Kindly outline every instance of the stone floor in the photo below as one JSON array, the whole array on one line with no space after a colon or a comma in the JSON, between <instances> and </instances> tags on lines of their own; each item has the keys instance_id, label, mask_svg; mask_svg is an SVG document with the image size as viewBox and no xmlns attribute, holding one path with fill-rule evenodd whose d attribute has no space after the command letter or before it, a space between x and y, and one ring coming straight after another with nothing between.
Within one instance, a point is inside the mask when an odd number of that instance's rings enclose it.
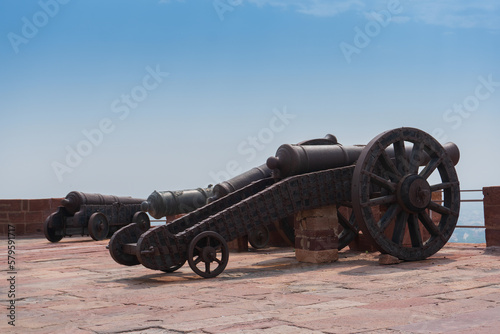
<instances>
[{"instance_id":1,"label":"stone floor","mask_svg":"<svg viewBox=\"0 0 500 334\"><path fill-rule=\"evenodd\" d=\"M385 265L378 264L378 253L365 253L342 251L338 262L320 265L298 263L291 248L277 248L241 253L231 253L228 266L218 278L204 279L193 273L187 264L177 272L170 274L152 271L142 266L126 267L114 262L105 248L107 241L96 242L86 238L66 238L54 245L43 239L16 240L16 327L8 326L9 319L3 316L0 325L0 333L249 333L287 333L498 333L500 326L500 249L468 244L449 244L434 256L424 261ZM1 284L3 312L7 314L7 270L2 268Z\"/></svg>"}]
</instances>

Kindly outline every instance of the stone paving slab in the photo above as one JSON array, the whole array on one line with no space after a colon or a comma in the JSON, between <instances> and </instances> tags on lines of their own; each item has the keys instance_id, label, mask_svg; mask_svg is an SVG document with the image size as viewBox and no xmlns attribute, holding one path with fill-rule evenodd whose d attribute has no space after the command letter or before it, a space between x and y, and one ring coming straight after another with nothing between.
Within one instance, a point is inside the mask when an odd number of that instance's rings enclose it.
<instances>
[{"instance_id":1,"label":"stone paving slab","mask_svg":"<svg viewBox=\"0 0 500 334\"><path fill-rule=\"evenodd\" d=\"M309 264L296 262L292 248L276 248L230 254L229 264L221 275L213 279L204 279L193 273L187 264L175 273L168 274L150 270L142 266L127 267L114 263L105 247L108 241L95 242L85 238L67 238L54 245L44 239L16 239L16 327L9 326L7 316L7 264L2 262L0 282L3 315L0 319L0 333L66 333L70 334L105 333L187 333L191 334L234 333L284 333L288 334L357 333L497 333L500 326L500 248L485 248L485 245L449 244L434 256L424 261L408 262L392 265L379 265L377 253L362 253L345 250L340 252L338 262L327 264ZM6 245L2 243L1 257L6 258Z\"/></svg>"}]
</instances>

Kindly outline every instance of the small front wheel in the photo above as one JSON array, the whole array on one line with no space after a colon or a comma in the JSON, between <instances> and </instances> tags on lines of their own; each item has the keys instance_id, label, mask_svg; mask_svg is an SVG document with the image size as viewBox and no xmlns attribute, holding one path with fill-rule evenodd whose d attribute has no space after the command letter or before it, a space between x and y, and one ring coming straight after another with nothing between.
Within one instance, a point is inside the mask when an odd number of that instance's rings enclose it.
<instances>
[{"instance_id":1,"label":"small front wheel","mask_svg":"<svg viewBox=\"0 0 500 334\"><path fill-rule=\"evenodd\" d=\"M269 229L265 226L262 225L256 229L251 231L248 236L249 243L250 243L253 248L257 249L261 249L267 247L268 244L270 239L270 234Z\"/></svg>"},{"instance_id":2,"label":"small front wheel","mask_svg":"<svg viewBox=\"0 0 500 334\"><path fill-rule=\"evenodd\" d=\"M205 231L196 236L190 243L188 253L188 264L195 273L204 278L212 278L217 276L222 273L227 265L229 257L229 249L227 244L223 237L217 233L212 231ZM215 268L212 268L212 264L215 264Z\"/></svg>"}]
</instances>

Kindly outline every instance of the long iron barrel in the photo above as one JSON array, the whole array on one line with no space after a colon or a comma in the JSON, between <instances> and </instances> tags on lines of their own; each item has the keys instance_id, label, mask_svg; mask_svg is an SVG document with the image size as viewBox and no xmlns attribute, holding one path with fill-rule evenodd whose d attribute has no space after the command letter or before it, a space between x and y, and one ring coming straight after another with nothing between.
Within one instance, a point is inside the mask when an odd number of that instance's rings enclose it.
<instances>
[{"instance_id":1,"label":"long iron barrel","mask_svg":"<svg viewBox=\"0 0 500 334\"><path fill-rule=\"evenodd\" d=\"M168 216L188 213L206 204L208 198L212 196L213 192L213 188L201 188L188 190L174 191L161 191L163 192L154 191L141 205L141 210L149 213L153 217L157 219Z\"/></svg>"},{"instance_id":2,"label":"long iron barrel","mask_svg":"<svg viewBox=\"0 0 500 334\"><path fill-rule=\"evenodd\" d=\"M246 186L253 182L272 176L272 171L267 164L252 168L248 171L243 173L228 180L220 183L214 186L214 193L213 197L209 198L208 202L212 202ZM301 142L296 145L333 145L337 144L337 138L331 134L327 134L324 138L312 139Z\"/></svg>"},{"instance_id":3,"label":"long iron barrel","mask_svg":"<svg viewBox=\"0 0 500 334\"><path fill-rule=\"evenodd\" d=\"M279 147L276 153L276 156L268 158L267 165L271 170L279 171L279 177L283 178L295 175L329 169L347 166L355 164L365 146L363 145L350 146L334 145L298 145L286 144ZM450 156L455 165L458 163L460 156L459 149L455 144L450 142L443 146ZM429 162L430 158L424 151L423 157L420 162L422 166ZM395 157L394 147L389 147L386 151L391 158ZM412 147L405 147L407 157L411 156Z\"/></svg>"},{"instance_id":4,"label":"long iron barrel","mask_svg":"<svg viewBox=\"0 0 500 334\"><path fill-rule=\"evenodd\" d=\"M110 205L115 203L128 204L139 204L145 199L140 199L129 197L120 197L112 195L106 195L91 193L85 193L76 191L72 191L66 195L66 196L61 202L62 206L71 214L75 214L79 210L82 205Z\"/></svg>"},{"instance_id":5,"label":"long iron barrel","mask_svg":"<svg viewBox=\"0 0 500 334\"><path fill-rule=\"evenodd\" d=\"M255 181L257 181L271 176L272 172L267 166L268 165L264 164L253 168L248 171L234 177L226 181L224 181L214 186L213 191L213 197L210 198L210 202L225 196L228 194L233 192L246 186Z\"/></svg>"}]
</instances>

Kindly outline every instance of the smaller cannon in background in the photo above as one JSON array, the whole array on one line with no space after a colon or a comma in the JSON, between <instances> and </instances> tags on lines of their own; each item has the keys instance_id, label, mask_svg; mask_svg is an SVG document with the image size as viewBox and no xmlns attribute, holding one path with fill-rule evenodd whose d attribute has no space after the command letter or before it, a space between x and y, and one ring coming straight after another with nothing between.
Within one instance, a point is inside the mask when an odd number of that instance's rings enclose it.
<instances>
[{"instance_id":1,"label":"smaller cannon in background","mask_svg":"<svg viewBox=\"0 0 500 334\"><path fill-rule=\"evenodd\" d=\"M94 194L72 191L66 195L57 211L48 216L44 223L44 233L47 239L52 242L59 242L64 236L81 235L89 235L95 240L102 240L110 236L120 228L131 223L143 224L145 229L150 227L150 221L148 215L141 211L141 203L145 200L129 197L120 197L109 195Z\"/></svg>"},{"instance_id":2,"label":"smaller cannon in background","mask_svg":"<svg viewBox=\"0 0 500 334\"><path fill-rule=\"evenodd\" d=\"M181 214L185 214L190 212L205 205L207 201L207 199L213 195L213 189L210 184L207 188L203 188L175 191L163 191L159 192L155 190L148 198L147 200L142 202L141 206L141 210L149 213L153 218L160 219L167 216L171 216Z\"/></svg>"}]
</instances>

